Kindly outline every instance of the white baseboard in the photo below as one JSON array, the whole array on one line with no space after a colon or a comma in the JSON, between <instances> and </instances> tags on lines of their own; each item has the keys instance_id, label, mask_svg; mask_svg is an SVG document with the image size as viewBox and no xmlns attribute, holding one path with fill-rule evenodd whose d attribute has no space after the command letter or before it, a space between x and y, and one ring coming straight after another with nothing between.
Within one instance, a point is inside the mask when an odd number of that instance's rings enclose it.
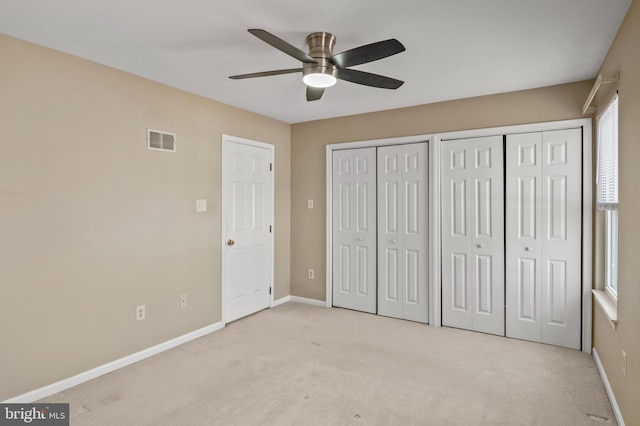
<instances>
[{"instance_id":1,"label":"white baseboard","mask_svg":"<svg viewBox=\"0 0 640 426\"><path fill-rule=\"evenodd\" d=\"M327 302L318 300L295 296L290 296L290 301L293 302L303 303L316 306L325 307L326 307L326 303Z\"/></svg>"},{"instance_id":2,"label":"white baseboard","mask_svg":"<svg viewBox=\"0 0 640 426\"><path fill-rule=\"evenodd\" d=\"M286 296L284 297L273 301L271 305L271 308L273 308L280 305L288 302L291 300L291 296Z\"/></svg>"},{"instance_id":3,"label":"white baseboard","mask_svg":"<svg viewBox=\"0 0 640 426\"><path fill-rule=\"evenodd\" d=\"M2 403L31 403L91 380L160 353L219 330L224 327L221 321L162 343L92 369L60 381L6 400Z\"/></svg>"},{"instance_id":4,"label":"white baseboard","mask_svg":"<svg viewBox=\"0 0 640 426\"><path fill-rule=\"evenodd\" d=\"M592 350L592 355L604 385L605 389L610 401L617 422L619 426L625 426L624 420L612 389L607 377L606 373L595 348L595 346Z\"/></svg>"}]
</instances>

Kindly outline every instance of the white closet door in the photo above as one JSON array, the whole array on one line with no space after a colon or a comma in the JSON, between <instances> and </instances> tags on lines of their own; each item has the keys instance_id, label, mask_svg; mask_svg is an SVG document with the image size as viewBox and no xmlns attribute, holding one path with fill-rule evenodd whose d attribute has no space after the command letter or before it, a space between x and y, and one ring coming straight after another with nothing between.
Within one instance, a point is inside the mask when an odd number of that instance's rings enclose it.
<instances>
[{"instance_id":1,"label":"white closet door","mask_svg":"<svg viewBox=\"0 0 640 426\"><path fill-rule=\"evenodd\" d=\"M342 307L376 314L376 149L372 148L333 151L333 306Z\"/></svg>"},{"instance_id":2,"label":"white closet door","mask_svg":"<svg viewBox=\"0 0 640 426\"><path fill-rule=\"evenodd\" d=\"M582 138L580 129L565 130L507 136L507 181L506 196L508 201L506 224L506 296L506 336L579 349L581 332L581 241Z\"/></svg>"},{"instance_id":3,"label":"white closet door","mask_svg":"<svg viewBox=\"0 0 640 426\"><path fill-rule=\"evenodd\" d=\"M487 137L447 141L442 144L441 165L442 223L442 305L443 325L495 334L504 335L504 224L502 136Z\"/></svg>"},{"instance_id":4,"label":"white closet door","mask_svg":"<svg viewBox=\"0 0 640 426\"><path fill-rule=\"evenodd\" d=\"M506 229L507 248L506 261L506 336L527 340L541 342L541 308L542 270L541 266L542 240L542 133L507 135L506 159L508 180L506 187L507 208Z\"/></svg>"},{"instance_id":5,"label":"white closet door","mask_svg":"<svg viewBox=\"0 0 640 426\"><path fill-rule=\"evenodd\" d=\"M426 323L428 319L428 184L428 154L427 143L413 144L378 148L378 275L379 279L378 298L378 314Z\"/></svg>"}]
</instances>

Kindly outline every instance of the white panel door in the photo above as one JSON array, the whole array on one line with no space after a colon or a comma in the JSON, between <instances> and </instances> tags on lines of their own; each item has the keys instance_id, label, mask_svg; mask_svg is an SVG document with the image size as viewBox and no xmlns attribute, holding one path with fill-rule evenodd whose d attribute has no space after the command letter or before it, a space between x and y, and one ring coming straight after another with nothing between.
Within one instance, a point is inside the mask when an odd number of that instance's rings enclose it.
<instances>
[{"instance_id":1,"label":"white panel door","mask_svg":"<svg viewBox=\"0 0 640 426\"><path fill-rule=\"evenodd\" d=\"M376 148L366 148L333 152L333 269L332 290L334 306L352 309L376 314Z\"/></svg>"},{"instance_id":2,"label":"white panel door","mask_svg":"<svg viewBox=\"0 0 640 426\"><path fill-rule=\"evenodd\" d=\"M428 319L428 143L413 144L384 147L378 148L378 280L378 314L426 323Z\"/></svg>"},{"instance_id":3,"label":"white panel door","mask_svg":"<svg viewBox=\"0 0 640 426\"><path fill-rule=\"evenodd\" d=\"M443 141L441 155L442 240L442 321L443 325L495 334L504 335L504 225L502 136Z\"/></svg>"},{"instance_id":4,"label":"white panel door","mask_svg":"<svg viewBox=\"0 0 640 426\"><path fill-rule=\"evenodd\" d=\"M506 164L507 175L506 260L506 335L512 337L579 349L581 337L581 288L582 142L581 128L507 136Z\"/></svg>"},{"instance_id":5,"label":"white panel door","mask_svg":"<svg viewBox=\"0 0 640 426\"><path fill-rule=\"evenodd\" d=\"M541 236L542 228L542 133L507 135L506 159L508 180L506 187L507 210L506 225L507 250L506 261L506 336L527 340L541 342L541 306L542 270L541 266L542 240Z\"/></svg>"},{"instance_id":6,"label":"white panel door","mask_svg":"<svg viewBox=\"0 0 640 426\"><path fill-rule=\"evenodd\" d=\"M271 225L273 212L273 180L270 169L272 158L272 150L242 143L225 140L225 175L222 180L225 187L225 198L222 205L225 210L224 237L225 241L225 268L224 321L229 322L269 307L271 298L270 292L273 262Z\"/></svg>"}]
</instances>

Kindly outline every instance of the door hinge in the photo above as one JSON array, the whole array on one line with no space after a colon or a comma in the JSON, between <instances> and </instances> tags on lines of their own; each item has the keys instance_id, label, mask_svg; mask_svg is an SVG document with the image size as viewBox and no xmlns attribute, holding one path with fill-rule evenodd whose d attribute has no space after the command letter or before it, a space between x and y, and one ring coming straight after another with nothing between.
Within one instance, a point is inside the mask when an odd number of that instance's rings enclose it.
<instances>
[{"instance_id":1,"label":"door hinge","mask_svg":"<svg viewBox=\"0 0 640 426\"><path fill-rule=\"evenodd\" d=\"M269 171L273 171L273 163L270 163L269 169L271 170Z\"/></svg>"},{"instance_id":2,"label":"door hinge","mask_svg":"<svg viewBox=\"0 0 640 426\"><path fill-rule=\"evenodd\" d=\"M272 292L272 287L270 287L269 289L269 293L271 296Z\"/></svg>"},{"instance_id":3,"label":"door hinge","mask_svg":"<svg viewBox=\"0 0 640 426\"><path fill-rule=\"evenodd\" d=\"M269 225L269 232L272 233L272 225Z\"/></svg>"}]
</instances>

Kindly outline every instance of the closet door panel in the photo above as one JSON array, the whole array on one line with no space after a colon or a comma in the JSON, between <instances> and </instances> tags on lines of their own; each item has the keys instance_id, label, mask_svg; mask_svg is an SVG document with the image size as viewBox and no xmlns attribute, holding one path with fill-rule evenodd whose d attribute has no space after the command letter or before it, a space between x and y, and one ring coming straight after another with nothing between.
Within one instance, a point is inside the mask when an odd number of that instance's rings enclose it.
<instances>
[{"instance_id":1,"label":"closet door panel","mask_svg":"<svg viewBox=\"0 0 640 426\"><path fill-rule=\"evenodd\" d=\"M469 140L453 140L442 143L441 160L442 234L442 319L443 325L473 330L473 311L470 305L473 283L468 283L471 278L468 274L472 267L468 262L471 255L471 237L468 224L470 218L468 188L470 176L468 157L469 153Z\"/></svg>"},{"instance_id":2,"label":"closet door panel","mask_svg":"<svg viewBox=\"0 0 640 426\"><path fill-rule=\"evenodd\" d=\"M333 241L334 248L333 253L333 305L340 307L351 307L353 303L352 275L351 270L353 266L351 253L354 244L353 237L354 232L352 224L353 213L351 205L354 182L353 173L353 151L334 151L333 156Z\"/></svg>"},{"instance_id":3,"label":"closet door panel","mask_svg":"<svg viewBox=\"0 0 640 426\"><path fill-rule=\"evenodd\" d=\"M402 318L403 290L404 275L402 245L402 229L404 225L404 217L402 207L404 203L404 198L401 165L402 161L402 153L400 148L395 146L378 148L378 186L383 192L378 194L378 209L379 213L378 242L379 259L378 266L379 285L378 292L378 311L380 315Z\"/></svg>"},{"instance_id":4,"label":"closet door panel","mask_svg":"<svg viewBox=\"0 0 640 426\"><path fill-rule=\"evenodd\" d=\"M470 179L472 183L471 202L471 221L472 231L471 240L473 256L472 272L473 276L473 330L504 336L504 214L503 139L501 135L496 137L478 138L471 141L470 150L473 160Z\"/></svg>"},{"instance_id":5,"label":"closet door panel","mask_svg":"<svg viewBox=\"0 0 640 426\"><path fill-rule=\"evenodd\" d=\"M451 326L500 335L504 334L504 221L502 136L447 141L443 143L441 167L442 173L442 197L443 303L443 325Z\"/></svg>"},{"instance_id":6,"label":"closet door panel","mask_svg":"<svg viewBox=\"0 0 640 426\"><path fill-rule=\"evenodd\" d=\"M333 264L333 305L372 313L376 312L376 207L376 152L374 148L334 151L333 156Z\"/></svg>"},{"instance_id":7,"label":"closet door panel","mask_svg":"<svg viewBox=\"0 0 640 426\"><path fill-rule=\"evenodd\" d=\"M534 341L579 349L581 333L581 296L582 280L581 276L582 176L582 137L580 128L507 136L507 186L506 197L510 202L506 224L507 246L506 266L507 278L507 336Z\"/></svg>"},{"instance_id":8,"label":"closet door panel","mask_svg":"<svg viewBox=\"0 0 640 426\"><path fill-rule=\"evenodd\" d=\"M506 253L506 336L541 342L541 304L542 272L540 255L542 251L541 231L542 223L542 193L541 182L542 162L541 149L542 133L536 133L511 135L507 136L506 161L507 174L506 185L507 213L506 222L507 248Z\"/></svg>"},{"instance_id":9,"label":"closet door panel","mask_svg":"<svg viewBox=\"0 0 640 426\"><path fill-rule=\"evenodd\" d=\"M542 222L543 248L542 256L544 284L541 289L542 305L542 342L576 349L580 349L581 335L581 299L582 279L581 275L582 179L582 135L580 129L543 132L542 142L543 160L543 178L544 183L542 195L544 205Z\"/></svg>"},{"instance_id":10,"label":"closet door panel","mask_svg":"<svg viewBox=\"0 0 640 426\"><path fill-rule=\"evenodd\" d=\"M402 166L404 194L404 203L403 207L404 221L402 240L403 246L404 288L403 319L426 323L428 322L428 147L427 142L402 146L403 162Z\"/></svg>"},{"instance_id":11,"label":"closet door panel","mask_svg":"<svg viewBox=\"0 0 640 426\"><path fill-rule=\"evenodd\" d=\"M378 314L427 323L428 317L428 276L427 272L428 224L428 177L427 143L414 144L384 147L378 148L378 210L379 214L378 239L379 262L378 267L379 284L378 295Z\"/></svg>"}]
</instances>

